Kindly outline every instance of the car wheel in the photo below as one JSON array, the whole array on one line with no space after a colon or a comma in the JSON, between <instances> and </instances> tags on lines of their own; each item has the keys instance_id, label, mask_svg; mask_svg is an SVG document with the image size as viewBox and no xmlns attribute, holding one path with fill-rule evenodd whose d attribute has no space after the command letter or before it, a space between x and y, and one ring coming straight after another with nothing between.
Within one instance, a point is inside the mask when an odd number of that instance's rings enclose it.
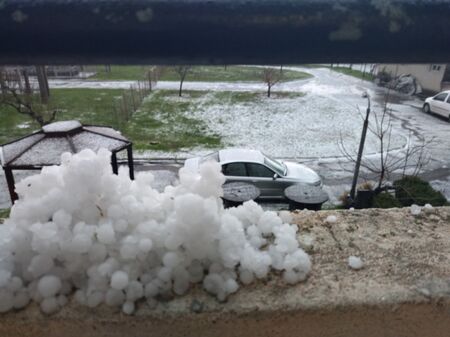
<instances>
[{"instance_id":1,"label":"car wheel","mask_svg":"<svg viewBox=\"0 0 450 337\"><path fill-rule=\"evenodd\" d=\"M431 112L429 104L424 104L423 108L423 112L427 113L427 114Z\"/></svg>"}]
</instances>

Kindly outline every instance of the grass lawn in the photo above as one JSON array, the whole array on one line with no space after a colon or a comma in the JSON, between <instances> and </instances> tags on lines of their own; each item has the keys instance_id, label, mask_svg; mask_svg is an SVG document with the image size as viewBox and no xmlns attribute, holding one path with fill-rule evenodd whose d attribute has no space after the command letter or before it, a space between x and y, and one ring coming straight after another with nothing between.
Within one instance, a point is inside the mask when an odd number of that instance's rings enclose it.
<instances>
[{"instance_id":1,"label":"grass lawn","mask_svg":"<svg viewBox=\"0 0 450 337\"><path fill-rule=\"evenodd\" d=\"M203 120L192 117L193 113L210 105L228 107L237 104L258 104L266 98L265 92L215 92L183 91L183 97L178 97L178 92L170 90L157 90L150 94L128 122L121 121L116 115L113 102L121 97L122 90L118 89L51 89L51 105L62 110L57 116L57 120L66 120L75 119L85 124L94 124L111 126L122 131L124 135L134 142L135 149L144 150L178 151L183 148L192 148L199 146L206 148L217 148L223 145L220 135L214 133L207 127L207 123ZM0 105L0 144L10 141L39 129L38 125L30 121L27 116L20 115L15 111ZM302 97L304 93L282 92L273 91L271 100Z\"/></svg>"},{"instance_id":2,"label":"grass lawn","mask_svg":"<svg viewBox=\"0 0 450 337\"><path fill-rule=\"evenodd\" d=\"M113 103L116 98L121 95L122 90L64 89L51 89L50 93L51 95L50 105L59 109L62 111L57 115L57 120L63 120L76 119L83 123L109 125L114 127L118 127L118 121L114 112ZM35 123L27 116L18 114L15 110L0 105L0 144L10 141L39 129L39 125Z\"/></svg>"},{"instance_id":3,"label":"grass lawn","mask_svg":"<svg viewBox=\"0 0 450 337\"><path fill-rule=\"evenodd\" d=\"M111 65L111 72L106 72L104 66L97 66L91 71L96 71L96 75L88 79L93 80L100 80L104 81L111 80L111 81L118 80L140 80L144 79L146 71L147 71L152 67L148 66L133 66Z\"/></svg>"},{"instance_id":4,"label":"grass lawn","mask_svg":"<svg viewBox=\"0 0 450 337\"><path fill-rule=\"evenodd\" d=\"M186 81L219 82L236 82L240 81L245 82L257 82L261 81L261 73L262 69L257 67L237 66L206 66L193 66L186 77ZM97 74L90 80L141 80L145 78L145 73L151 66L128 66L112 65L111 72L106 73L103 66L96 66ZM283 81L287 81L303 79L313 77L307 73L287 70L283 70ZM172 67L167 67L164 71L160 80L165 81L179 81L179 76Z\"/></svg>"},{"instance_id":5,"label":"grass lawn","mask_svg":"<svg viewBox=\"0 0 450 337\"><path fill-rule=\"evenodd\" d=\"M134 114L132 119L127 123L123 131L134 143L134 148L140 150L149 150L176 151L185 148L192 148L198 146L209 148L215 148L221 146L221 136L211 133L204 122L195 118L189 117L189 111L195 109L199 103L197 99L205 94L204 92L186 91L183 93L183 97L179 98L177 91L165 91L155 91L149 97L145 99L139 110Z\"/></svg>"},{"instance_id":6,"label":"grass lawn","mask_svg":"<svg viewBox=\"0 0 450 337\"><path fill-rule=\"evenodd\" d=\"M374 80L374 76L369 73L371 67L367 66L367 70L365 74L361 71L353 69L351 69L346 66L345 67L339 66L335 66L331 67L330 65L312 64L303 64L302 67L314 69L315 68L327 68L337 72L341 73L361 79L365 80L372 81Z\"/></svg>"},{"instance_id":7,"label":"grass lawn","mask_svg":"<svg viewBox=\"0 0 450 337\"><path fill-rule=\"evenodd\" d=\"M0 223L2 223L2 219L5 219L9 217L10 212L10 208L5 208L7 209L0 209Z\"/></svg>"},{"instance_id":8,"label":"grass lawn","mask_svg":"<svg viewBox=\"0 0 450 337\"><path fill-rule=\"evenodd\" d=\"M368 72L364 73L361 71L353 69L349 69L348 67L334 67L329 69L331 69L331 70L348 75L361 79L369 81L373 81L374 77L373 75L372 75Z\"/></svg>"},{"instance_id":9,"label":"grass lawn","mask_svg":"<svg viewBox=\"0 0 450 337\"><path fill-rule=\"evenodd\" d=\"M176 92L157 91L150 95L128 123L124 124L117 116L114 107L114 101L120 97L122 90L118 89L51 89L51 105L62 110L57 116L57 120L66 120L75 119L85 124L94 124L111 126L122 131L124 135L134 142L136 149L152 149L168 151L175 150L185 147L194 147L200 145L207 147L220 145L220 136L210 134L202 121L185 116L184 112L191 108L195 108L187 97L188 93L191 97L204 94L200 92L185 93L182 101L166 101L165 96L176 97ZM39 129L39 125L30 121L28 117L19 114L10 108L0 107L0 144L10 141Z\"/></svg>"}]
</instances>

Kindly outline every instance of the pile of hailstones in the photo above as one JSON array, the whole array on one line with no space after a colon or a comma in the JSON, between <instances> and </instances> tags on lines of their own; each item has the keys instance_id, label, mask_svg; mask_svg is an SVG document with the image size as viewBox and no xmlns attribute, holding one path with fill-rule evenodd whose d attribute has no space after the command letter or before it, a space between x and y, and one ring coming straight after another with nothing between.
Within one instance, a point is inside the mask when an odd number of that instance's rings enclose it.
<instances>
[{"instance_id":1,"label":"pile of hailstones","mask_svg":"<svg viewBox=\"0 0 450 337\"><path fill-rule=\"evenodd\" d=\"M16 187L19 199L11 210L11 215L0 228L0 312L23 308L32 300L38 302L42 311L49 314L57 311L67 303L69 294L75 291L75 301L93 308L103 303L121 308L127 315L134 312L136 302L143 299L155 307L158 296L182 295L187 292L192 284L201 282L204 289L221 301L238 290L240 284L248 284L257 279L265 278L272 269L283 271L283 280L290 284L304 280L311 269L310 258L300 247L296 237L297 227L289 224L288 213L265 212L253 201L236 208L224 209L220 197L224 180L219 164L212 162L204 163L197 174L180 169L178 186L167 186L162 194L151 187L153 176L149 173L140 173L133 182L128 177L125 170L118 175L111 174L110 152L101 149L97 154L88 149L74 155L62 154L61 166L45 167L40 174L23 179Z\"/></svg>"}]
</instances>

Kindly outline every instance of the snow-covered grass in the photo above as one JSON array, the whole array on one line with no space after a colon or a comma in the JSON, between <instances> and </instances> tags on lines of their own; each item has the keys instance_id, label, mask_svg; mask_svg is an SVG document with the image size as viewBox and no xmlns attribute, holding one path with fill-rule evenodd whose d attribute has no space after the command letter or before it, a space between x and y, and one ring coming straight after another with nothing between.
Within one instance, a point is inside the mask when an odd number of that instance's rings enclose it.
<instances>
[{"instance_id":1,"label":"snow-covered grass","mask_svg":"<svg viewBox=\"0 0 450 337\"><path fill-rule=\"evenodd\" d=\"M146 98L139 110L134 114L132 118L125 126L123 130L124 134L130 138L134 143L135 149L142 150L146 150L151 149L166 152L178 151L184 148L191 148L199 146L206 149L211 148L216 148L221 146L221 139L220 135L208 128L206 121L194 117L192 111L198 110L199 100L206 94L202 92L192 92L186 91L182 97L178 97L177 91L156 91Z\"/></svg>"},{"instance_id":2,"label":"snow-covered grass","mask_svg":"<svg viewBox=\"0 0 450 337\"><path fill-rule=\"evenodd\" d=\"M206 148L221 146L220 136L209 130L204 122L189 115L189 111L195 108L195 98L205 94L201 92L185 92L183 97L179 100L172 100L176 95L175 91L158 91L152 94L128 122L124 122L116 113L114 107L116 98L122 91L118 89L51 89L51 105L60 110L57 116L57 121L74 119L86 124L104 125L111 126L123 132L129 139L133 141L136 149L156 149L162 151L171 151L199 146ZM33 123L26 117L9 108L0 109L0 117L2 121L0 125L0 144L10 141L39 129L38 123Z\"/></svg>"},{"instance_id":3,"label":"snow-covered grass","mask_svg":"<svg viewBox=\"0 0 450 337\"><path fill-rule=\"evenodd\" d=\"M342 138L347 148L356 150L361 132L362 122L357 107L348 106L344 104L338 104L328 97L315 94L293 93L268 98L262 93L238 93L211 92L190 100L191 104L182 112L187 116L204 121L210 131L222 137L222 141L226 146L247 147L261 150L280 158L333 157L340 156L339 139ZM378 153L379 147L377 140L373 135L369 134L366 141L365 154ZM391 148L402 148L406 143L406 139L400 134L394 134L391 140ZM238 94L242 96L242 99L236 99ZM310 90L323 90L312 87Z\"/></svg>"},{"instance_id":4,"label":"snow-covered grass","mask_svg":"<svg viewBox=\"0 0 450 337\"><path fill-rule=\"evenodd\" d=\"M103 303L120 308L127 314L133 314L137 300L144 300L152 307L161 295L165 298L186 293L193 283L201 283L204 289L222 302L242 285L266 278L272 270L281 271L284 282L291 284L305 280L311 269L310 257L300 247L297 237L297 226L289 224L291 218L289 213L265 211L252 200L236 208L224 209L220 198L224 179L218 163L210 162L203 164L198 173L180 169L178 186L169 186L161 193L151 187L153 177L151 173L139 173L132 182L124 170L115 175L111 171L109 152L101 149L97 155L88 149L74 155L63 153L60 166L45 167L40 174L26 178L16 185L16 190L20 198L12 207L10 216L0 228L0 312L23 308L31 301L38 302L42 311L48 315L58 310L68 302L68 295L75 292L75 300L80 304L95 307Z\"/></svg>"}]
</instances>

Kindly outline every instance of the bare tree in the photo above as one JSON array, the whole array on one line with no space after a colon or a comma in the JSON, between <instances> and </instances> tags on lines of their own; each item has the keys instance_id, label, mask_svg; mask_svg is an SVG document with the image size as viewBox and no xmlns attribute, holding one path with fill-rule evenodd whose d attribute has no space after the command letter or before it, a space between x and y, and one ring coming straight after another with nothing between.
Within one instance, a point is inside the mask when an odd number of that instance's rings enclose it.
<instances>
[{"instance_id":1,"label":"bare tree","mask_svg":"<svg viewBox=\"0 0 450 337\"><path fill-rule=\"evenodd\" d=\"M282 68L279 69L281 70L278 70L272 67L267 67L262 69L262 78L263 82L267 85L267 97L270 97L272 87L281 81L282 77Z\"/></svg>"},{"instance_id":2,"label":"bare tree","mask_svg":"<svg viewBox=\"0 0 450 337\"><path fill-rule=\"evenodd\" d=\"M182 66L178 66L174 67L174 71L179 75L180 79L179 93L179 97L183 96L182 95L182 87L185 79L188 73L190 73L192 69L192 66L186 65Z\"/></svg>"},{"instance_id":3,"label":"bare tree","mask_svg":"<svg viewBox=\"0 0 450 337\"><path fill-rule=\"evenodd\" d=\"M45 125L54 121L59 110L51 107L47 104L41 104L39 98L33 96L33 91L25 79L25 90L21 84L20 72L9 74L4 68L0 70L0 76L2 79L0 99L0 105L11 107L20 114L26 115L41 126ZM20 77L16 77L18 73Z\"/></svg>"},{"instance_id":4,"label":"bare tree","mask_svg":"<svg viewBox=\"0 0 450 337\"><path fill-rule=\"evenodd\" d=\"M372 121L368 127L369 132L374 135L377 141L378 151L377 156L371 156L373 159L365 158L361 161L361 166L373 177L374 175L377 181L375 190L380 192L394 174L400 174L401 176L410 175L416 176L421 170L431 159L427 149L432 142L434 142L434 138L428 140L424 139L416 144L409 144L404 151L393 151L392 140L392 115L390 110L387 105L388 97L389 92L386 97L384 106L381 114L373 113ZM357 156L345 146L343 139L341 134L339 145L341 152L348 161L355 164ZM342 169L350 171L347 167Z\"/></svg>"}]
</instances>

